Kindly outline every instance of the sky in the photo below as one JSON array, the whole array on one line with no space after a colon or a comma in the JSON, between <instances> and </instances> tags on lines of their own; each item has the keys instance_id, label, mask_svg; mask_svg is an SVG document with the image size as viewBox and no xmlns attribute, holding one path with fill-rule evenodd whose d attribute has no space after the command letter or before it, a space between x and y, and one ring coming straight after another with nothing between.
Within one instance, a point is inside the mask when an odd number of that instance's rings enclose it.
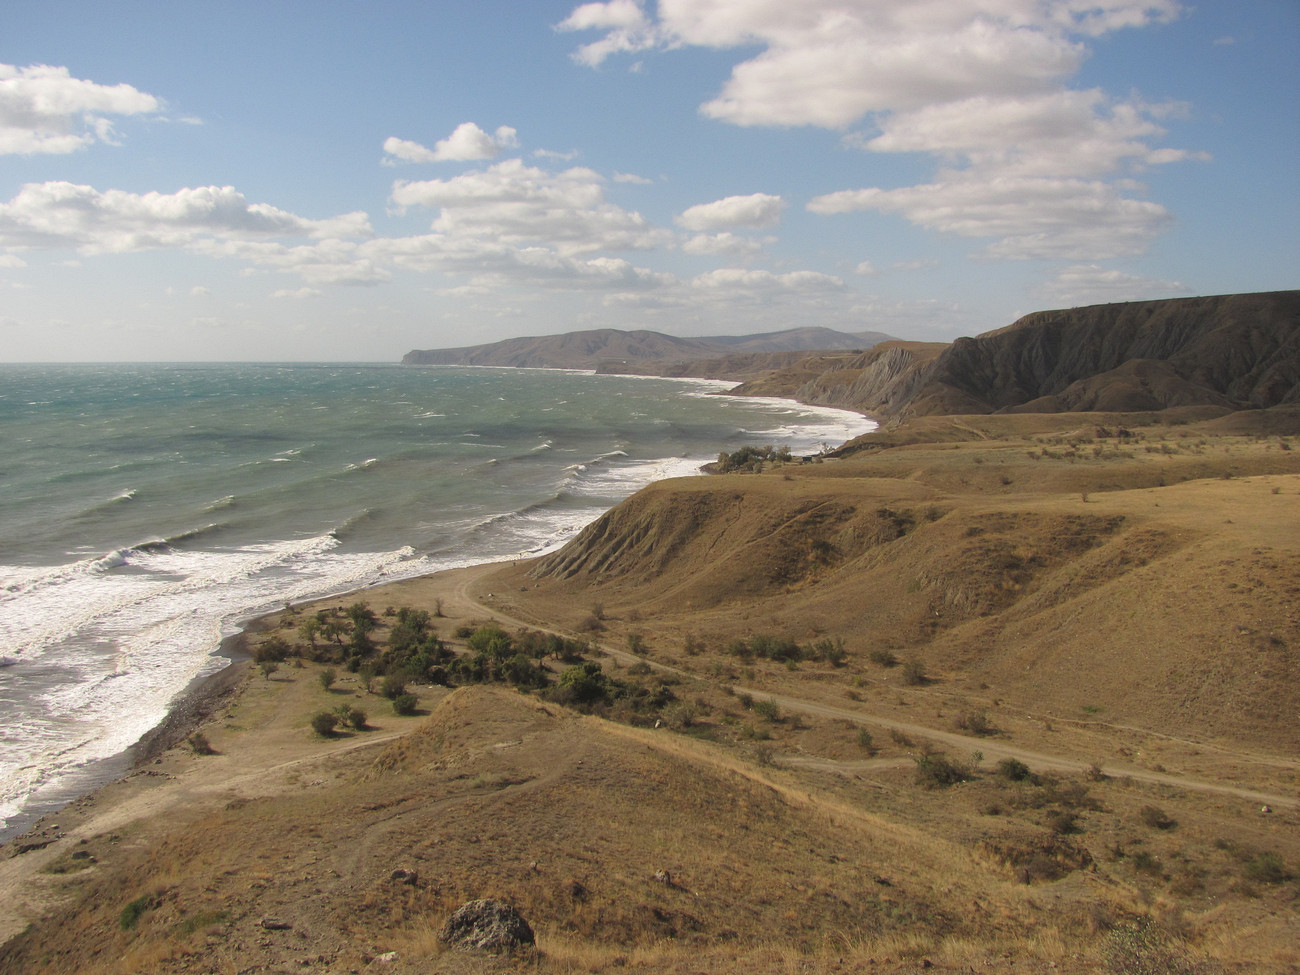
<instances>
[{"instance_id":1,"label":"sky","mask_svg":"<svg viewBox=\"0 0 1300 975\"><path fill-rule=\"evenodd\" d=\"M9 5L0 34L0 361L396 361L406 352L608 326L690 336L746 334L814 325L938 342L1002 327L1033 310L1129 300L1300 287L1300 1L1282 0L626 0L579 4L549 0L45 2Z\"/></svg>"}]
</instances>

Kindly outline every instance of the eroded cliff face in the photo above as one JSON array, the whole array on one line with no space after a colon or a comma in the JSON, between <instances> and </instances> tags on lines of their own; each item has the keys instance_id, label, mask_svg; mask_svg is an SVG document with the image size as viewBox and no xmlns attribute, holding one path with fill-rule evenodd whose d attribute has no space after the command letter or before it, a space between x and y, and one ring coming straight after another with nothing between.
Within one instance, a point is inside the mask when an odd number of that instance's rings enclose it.
<instances>
[{"instance_id":1,"label":"eroded cliff face","mask_svg":"<svg viewBox=\"0 0 1300 975\"><path fill-rule=\"evenodd\" d=\"M951 343L887 342L859 355L805 360L737 390L742 393L792 396L806 403L861 410L888 421L916 416L1009 412L1146 411L1194 405L1253 410L1300 401L1300 291L1110 304L1033 313L1004 328Z\"/></svg>"},{"instance_id":2,"label":"eroded cliff face","mask_svg":"<svg viewBox=\"0 0 1300 975\"><path fill-rule=\"evenodd\" d=\"M1003 329L974 338L958 339L926 369L915 394L897 411L900 416L938 413L1051 412L1086 410L1148 410L1190 405L1217 405L1237 409L1256 409L1300 401L1300 291L1113 304L1034 313Z\"/></svg>"}]
</instances>

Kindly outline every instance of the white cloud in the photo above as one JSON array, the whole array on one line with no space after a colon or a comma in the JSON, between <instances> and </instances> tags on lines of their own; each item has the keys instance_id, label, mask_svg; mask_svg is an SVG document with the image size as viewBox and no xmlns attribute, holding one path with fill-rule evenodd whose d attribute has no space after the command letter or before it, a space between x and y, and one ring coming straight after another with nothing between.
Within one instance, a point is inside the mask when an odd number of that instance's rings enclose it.
<instances>
[{"instance_id":1,"label":"white cloud","mask_svg":"<svg viewBox=\"0 0 1300 975\"><path fill-rule=\"evenodd\" d=\"M743 196L731 196L713 202L690 207L676 218L676 223L687 229L701 232L727 229L744 226L753 227L768 227L777 224L786 205L780 196L760 193Z\"/></svg>"},{"instance_id":2,"label":"white cloud","mask_svg":"<svg viewBox=\"0 0 1300 975\"><path fill-rule=\"evenodd\" d=\"M475 161L495 158L505 149L518 147L517 130L508 126L498 127L494 134L489 134L473 122L465 122L458 126L448 138L437 142L432 150L418 143L394 137L386 139L383 146L384 152L394 158L384 161L392 166L395 160L417 163L426 163L448 161Z\"/></svg>"},{"instance_id":3,"label":"white cloud","mask_svg":"<svg viewBox=\"0 0 1300 975\"><path fill-rule=\"evenodd\" d=\"M891 210L924 227L963 236L997 238L984 256L1061 256L1090 259L1140 250L1169 219L1162 206L1133 198L1123 178L1147 167L1209 157L1204 153L1157 145L1166 132L1157 121L1177 114L1182 106L1113 99L1100 90L1070 90L1065 86L1089 54L1089 41L1106 33L1171 21L1182 13L1182 0L803 0L796 4L750 0L660 0L654 20L623 10L620 21L610 5L589 5L563 25L569 29L602 29L606 38L579 51L578 60L595 65L621 51L695 46L714 49L748 48L719 93L699 107L709 117L743 126L815 126L844 130L864 122L867 133L853 132L845 140L869 152L927 153L940 168L931 184L889 190L870 188L819 197L809 208L818 214L863 209ZM1030 191L1021 203L1006 193L1013 185ZM678 219L691 230L722 229L725 223L695 225Z\"/></svg>"},{"instance_id":4,"label":"white cloud","mask_svg":"<svg viewBox=\"0 0 1300 975\"><path fill-rule=\"evenodd\" d=\"M864 260L857 265L854 269L854 273L861 276L868 277L876 276L879 273L870 260Z\"/></svg>"},{"instance_id":5,"label":"white cloud","mask_svg":"<svg viewBox=\"0 0 1300 975\"><path fill-rule=\"evenodd\" d=\"M1170 297L1186 293L1186 287L1182 282L1153 279L1092 264L1071 266L1061 270L1039 290L1050 301L1073 306L1088 304Z\"/></svg>"},{"instance_id":6,"label":"white cloud","mask_svg":"<svg viewBox=\"0 0 1300 975\"><path fill-rule=\"evenodd\" d=\"M571 161L577 158L580 154L578 150L559 151L544 149L538 149L533 151L532 155L536 157L561 161Z\"/></svg>"},{"instance_id":7,"label":"white cloud","mask_svg":"<svg viewBox=\"0 0 1300 975\"><path fill-rule=\"evenodd\" d=\"M575 61L594 67L599 65L612 54L645 50L655 45L658 35L645 16L639 4L631 0L610 0L606 2L585 3L577 8L555 28L562 31L604 30L608 32L604 38L580 48L573 56Z\"/></svg>"},{"instance_id":8,"label":"white cloud","mask_svg":"<svg viewBox=\"0 0 1300 975\"><path fill-rule=\"evenodd\" d=\"M798 292L802 293L836 291L842 290L845 284L840 278L814 271L798 271L779 274L770 271L733 268L722 268L695 277L691 283L694 288L712 291L751 292Z\"/></svg>"},{"instance_id":9,"label":"white cloud","mask_svg":"<svg viewBox=\"0 0 1300 975\"><path fill-rule=\"evenodd\" d=\"M35 65L21 68L0 63L0 154L65 154L82 149L97 141L112 143L116 137L108 116L150 115L159 112L162 106L158 99L126 84L107 86L72 77L66 67Z\"/></svg>"},{"instance_id":10,"label":"white cloud","mask_svg":"<svg viewBox=\"0 0 1300 975\"><path fill-rule=\"evenodd\" d=\"M490 240L513 244L542 243L566 255L602 250L648 249L666 243L672 235L651 225L639 213L623 209L605 199L603 177L588 168L578 167L552 174L514 158L479 172L470 172L451 179L416 182L397 181L392 190L392 201L401 208L416 206L440 208L440 215L433 221L432 230L457 239Z\"/></svg>"},{"instance_id":11,"label":"white cloud","mask_svg":"<svg viewBox=\"0 0 1300 975\"><path fill-rule=\"evenodd\" d=\"M889 116L881 122L881 134L861 143L862 147L875 152L926 152L975 169L997 170L1001 175L1098 176L1112 172L1126 161L1155 164L1180 160L1188 154L1170 150L1151 150L1146 140L1165 134L1151 118L1174 110L1128 102L1109 104L1100 89L1083 91L1056 91L1016 97L977 96L957 101L938 103Z\"/></svg>"},{"instance_id":12,"label":"white cloud","mask_svg":"<svg viewBox=\"0 0 1300 975\"><path fill-rule=\"evenodd\" d=\"M726 231L718 234L697 234L682 244L682 249L686 254L698 255L750 256L761 251L764 242L751 237L739 236Z\"/></svg>"},{"instance_id":13,"label":"white cloud","mask_svg":"<svg viewBox=\"0 0 1300 975\"><path fill-rule=\"evenodd\" d=\"M232 186L187 188L168 195L159 193L134 194L118 190L99 191L89 186L58 181L25 185L11 201L0 205L0 246L12 248L39 247L73 247L87 253L136 251L145 249L186 247L204 239L256 240L283 237L321 238L370 235L371 227L364 213L353 213L323 220L307 219L265 204L251 203Z\"/></svg>"},{"instance_id":14,"label":"white cloud","mask_svg":"<svg viewBox=\"0 0 1300 975\"><path fill-rule=\"evenodd\" d=\"M911 222L942 233L971 238L990 237L1002 238L985 249L984 256L992 258L1101 258L1137 253L1172 219L1166 209L1158 204L1122 196L1113 186L1101 181L1039 177L992 177L955 175L951 180L893 190L869 189L837 192L812 199L807 209L825 215L867 210L899 213Z\"/></svg>"},{"instance_id":15,"label":"white cloud","mask_svg":"<svg viewBox=\"0 0 1300 975\"><path fill-rule=\"evenodd\" d=\"M204 286L195 286L190 289L190 295L193 297L205 297L210 296L211 292L210 289Z\"/></svg>"},{"instance_id":16,"label":"white cloud","mask_svg":"<svg viewBox=\"0 0 1300 975\"><path fill-rule=\"evenodd\" d=\"M653 185L654 180L634 174L626 173L621 173L616 171L613 176L613 182L637 185Z\"/></svg>"},{"instance_id":17,"label":"white cloud","mask_svg":"<svg viewBox=\"0 0 1300 975\"><path fill-rule=\"evenodd\" d=\"M319 289L308 287L303 287L296 289L282 289L272 292L271 297L274 299L293 299L298 300L323 296Z\"/></svg>"},{"instance_id":18,"label":"white cloud","mask_svg":"<svg viewBox=\"0 0 1300 975\"><path fill-rule=\"evenodd\" d=\"M17 256L10 254L0 254L0 268L17 269L27 267L27 263Z\"/></svg>"}]
</instances>

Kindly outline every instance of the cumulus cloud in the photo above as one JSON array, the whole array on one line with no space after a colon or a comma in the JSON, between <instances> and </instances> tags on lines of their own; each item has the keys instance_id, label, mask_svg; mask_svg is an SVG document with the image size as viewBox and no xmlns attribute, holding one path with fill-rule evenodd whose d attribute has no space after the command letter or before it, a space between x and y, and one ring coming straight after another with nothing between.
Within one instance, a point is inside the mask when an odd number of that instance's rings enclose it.
<instances>
[{"instance_id":1,"label":"cumulus cloud","mask_svg":"<svg viewBox=\"0 0 1300 975\"><path fill-rule=\"evenodd\" d=\"M689 230L702 232L731 229L737 227L768 227L777 224L786 205L780 196L760 193L743 196L731 196L713 202L690 207L676 218L676 223Z\"/></svg>"},{"instance_id":2,"label":"cumulus cloud","mask_svg":"<svg viewBox=\"0 0 1300 975\"><path fill-rule=\"evenodd\" d=\"M638 185L652 185L654 181L648 178L634 174L626 173L621 173L616 171L613 176L614 182Z\"/></svg>"},{"instance_id":3,"label":"cumulus cloud","mask_svg":"<svg viewBox=\"0 0 1300 975\"><path fill-rule=\"evenodd\" d=\"M540 243L554 248L564 255L603 250L649 249L667 242L672 235L651 225L641 214L618 207L605 198L603 177L589 168L577 167L553 174L515 159L505 161L480 172L468 172L452 179L394 183L391 200L399 207L429 207L441 210L431 229L458 239L495 240L509 244Z\"/></svg>"},{"instance_id":4,"label":"cumulus cloud","mask_svg":"<svg viewBox=\"0 0 1300 975\"><path fill-rule=\"evenodd\" d=\"M1166 133L1153 119L1178 112L1177 104L1147 105L1134 101L1113 103L1098 89L1082 91L1055 91L1020 97L981 96L931 105L912 111L897 113L881 121L881 134L858 144L874 152L931 152L950 162L1007 175L1100 176L1114 171L1127 161L1147 166L1179 161L1191 155L1183 150L1152 149L1148 141Z\"/></svg>"},{"instance_id":5,"label":"cumulus cloud","mask_svg":"<svg viewBox=\"0 0 1300 975\"><path fill-rule=\"evenodd\" d=\"M574 60L594 68L615 53L642 51L654 46L659 34L651 25L638 3L633 0L609 0L609 2L593 2L580 5L562 22L555 27L559 31L603 30L607 32L602 39L579 48L573 55Z\"/></svg>"},{"instance_id":6,"label":"cumulus cloud","mask_svg":"<svg viewBox=\"0 0 1300 975\"><path fill-rule=\"evenodd\" d=\"M108 86L72 77L67 68L43 65L24 67L0 64L0 154L65 154L82 149L96 142L114 142L116 137L109 117L156 114L163 108L158 99L127 84Z\"/></svg>"},{"instance_id":7,"label":"cumulus cloud","mask_svg":"<svg viewBox=\"0 0 1300 975\"><path fill-rule=\"evenodd\" d=\"M458 126L448 138L437 142L432 150L416 142L393 137L386 139L383 146L384 152L391 158L384 161L393 166L396 160L415 163L426 163L448 161L474 161L496 158L503 150L518 147L517 131L510 126L501 126L491 135L472 122L465 122Z\"/></svg>"},{"instance_id":8,"label":"cumulus cloud","mask_svg":"<svg viewBox=\"0 0 1300 975\"><path fill-rule=\"evenodd\" d=\"M213 186L183 189L171 194L156 193L136 194L118 190L99 191L89 186L57 181L24 185L14 199L0 205L0 247L76 248L86 253L139 251L145 249L189 246L202 239L262 239L282 237L322 238L370 235L371 227L365 213L353 213L323 220L306 219L266 204L251 203L234 188Z\"/></svg>"},{"instance_id":9,"label":"cumulus cloud","mask_svg":"<svg viewBox=\"0 0 1300 975\"><path fill-rule=\"evenodd\" d=\"M318 289L309 287L302 287L297 289L280 289L272 292L271 297L274 299L294 299L298 300L323 296L323 292Z\"/></svg>"},{"instance_id":10,"label":"cumulus cloud","mask_svg":"<svg viewBox=\"0 0 1300 975\"><path fill-rule=\"evenodd\" d=\"M1064 305L1077 305L1170 297L1186 293L1186 287L1181 282L1149 278L1092 264L1069 266L1057 272L1055 276L1040 289L1040 293L1049 300Z\"/></svg>"},{"instance_id":11,"label":"cumulus cloud","mask_svg":"<svg viewBox=\"0 0 1300 975\"><path fill-rule=\"evenodd\" d=\"M574 30L603 30L604 39L579 50L578 60L595 65L620 52L690 46L747 50L719 92L699 107L705 116L742 126L815 126L846 131L845 142L873 153L919 153L934 159L938 172L931 184L888 190L870 188L819 197L809 209L822 214L858 209L891 210L922 226L964 236L999 238L984 250L984 256L1058 256L1089 260L1140 249L1169 217L1162 207L1134 198L1125 178L1148 167L1209 158L1205 153L1158 145L1167 133L1159 121L1178 114L1181 106L1111 98L1099 89L1070 90L1067 83L1088 56L1090 41L1107 33L1172 21L1182 13L1182 0L931 0L906 4L888 0L805 0L797 4L711 0L660 0L654 19L624 4L586 4L561 26ZM1010 179L1048 205L1041 213L1006 196ZM949 212L957 202L974 208L969 219ZM688 229L720 229L727 224L693 227Z\"/></svg>"},{"instance_id":12,"label":"cumulus cloud","mask_svg":"<svg viewBox=\"0 0 1300 975\"><path fill-rule=\"evenodd\" d=\"M965 237L1001 237L983 251L987 258L1102 258L1141 252L1172 218L1160 204L1125 197L1107 182L1039 177L956 176L946 181L891 190L873 188L833 193L814 198L807 206L811 212L826 215L866 210L899 213L911 222L942 233Z\"/></svg>"}]
</instances>

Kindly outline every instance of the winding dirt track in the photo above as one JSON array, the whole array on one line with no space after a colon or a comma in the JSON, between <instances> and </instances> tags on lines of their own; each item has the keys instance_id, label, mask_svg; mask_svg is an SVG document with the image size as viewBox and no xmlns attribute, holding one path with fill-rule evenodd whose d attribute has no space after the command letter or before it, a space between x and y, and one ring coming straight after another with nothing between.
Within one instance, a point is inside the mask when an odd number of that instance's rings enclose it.
<instances>
[{"instance_id":1,"label":"winding dirt track","mask_svg":"<svg viewBox=\"0 0 1300 975\"><path fill-rule=\"evenodd\" d=\"M771 700L786 711L873 726L938 742L969 753L980 750L989 762L1012 757L1027 764L1032 770L1077 773L1088 771L1095 763L1072 757L1048 754L994 739L972 736L888 718L859 709L838 707L787 695L732 684L732 692ZM1106 776L1175 787L1196 792L1232 796L1257 804L1283 808L1300 808L1300 797L1290 796L1109 763L1101 768ZM511 627L539 629L536 624L521 620L479 600L472 588L495 565L489 564L465 571L455 587L453 598L459 612L466 616L481 614ZM626 651L598 643L600 651L623 664L642 663L662 672L696 680L705 679L701 675L664 664ZM792 757L779 758L788 764L838 771L858 771L862 763L799 759ZM1267 767L1296 768L1298 763L1235 750L1219 749ZM543 631L569 637L576 635L541 626ZM1146 733L1146 729L1128 729Z\"/></svg>"}]
</instances>

